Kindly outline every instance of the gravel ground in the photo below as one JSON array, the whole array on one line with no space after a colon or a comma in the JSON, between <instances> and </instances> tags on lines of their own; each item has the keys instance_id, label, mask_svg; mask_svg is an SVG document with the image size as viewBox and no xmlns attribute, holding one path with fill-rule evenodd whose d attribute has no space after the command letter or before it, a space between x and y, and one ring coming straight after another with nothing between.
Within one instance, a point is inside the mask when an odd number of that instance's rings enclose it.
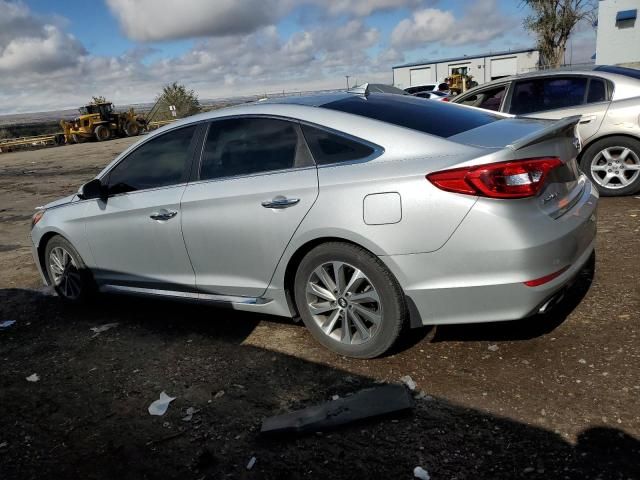
<instances>
[{"instance_id":1,"label":"gravel ground","mask_svg":"<svg viewBox=\"0 0 640 480\"><path fill-rule=\"evenodd\" d=\"M103 296L89 306L69 307L42 288L31 258L28 242L28 224L34 207L74 191L132 142L129 138L100 144L87 144L0 155L0 321L15 320L15 324L0 331L0 479L61 478L270 478L411 478L415 466L425 467L433 479L569 478L640 479L640 255L640 198L602 198L599 209L597 257L594 269L586 269L564 302L549 314L518 322L429 328L409 332L391 355L367 362L338 357L317 346L303 327L288 320L176 302ZM417 384L415 406L411 413L366 422L329 432L296 437L262 438L258 432L264 417L325 401L383 382L395 382L409 374ZM163 417L150 417L146 408L163 391L176 398ZM98 334L90 329L112 323L118 324ZM190 421L184 420L189 407L196 409ZM252 457L257 459L251 471L245 468ZM35 372L39 382L25 380Z\"/></svg>"}]
</instances>

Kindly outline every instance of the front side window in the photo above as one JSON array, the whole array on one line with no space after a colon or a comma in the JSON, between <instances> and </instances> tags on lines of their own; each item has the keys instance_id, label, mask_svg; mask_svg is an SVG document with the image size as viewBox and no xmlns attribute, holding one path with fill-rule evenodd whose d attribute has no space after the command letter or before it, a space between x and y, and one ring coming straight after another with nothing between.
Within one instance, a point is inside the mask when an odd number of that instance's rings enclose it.
<instances>
[{"instance_id":1,"label":"front side window","mask_svg":"<svg viewBox=\"0 0 640 480\"><path fill-rule=\"evenodd\" d=\"M296 125L286 120L267 118L237 118L211 122L204 147L200 175L201 180L242 175L247 175L293 168L296 162L297 153L300 146Z\"/></svg>"},{"instance_id":2,"label":"front side window","mask_svg":"<svg viewBox=\"0 0 640 480\"><path fill-rule=\"evenodd\" d=\"M150 140L142 145L127 156L112 169L109 175L109 195L174 185L186 181L187 165L189 158L191 142L197 127L191 126L168 132Z\"/></svg>"},{"instance_id":3,"label":"front side window","mask_svg":"<svg viewBox=\"0 0 640 480\"><path fill-rule=\"evenodd\" d=\"M534 79L516 82L511 100L510 114L526 114L556 109L573 107L584 104L587 84L587 77L553 77L549 78Z\"/></svg>"},{"instance_id":4,"label":"front side window","mask_svg":"<svg viewBox=\"0 0 640 480\"><path fill-rule=\"evenodd\" d=\"M499 111L501 103L507 89L506 85L485 90L465 98L456 103L472 106L488 110Z\"/></svg>"},{"instance_id":5,"label":"front side window","mask_svg":"<svg viewBox=\"0 0 640 480\"><path fill-rule=\"evenodd\" d=\"M321 165L337 163L362 159L371 155L375 151L372 147L336 134L331 133L324 130L306 125L302 125L303 132L316 164Z\"/></svg>"}]
</instances>

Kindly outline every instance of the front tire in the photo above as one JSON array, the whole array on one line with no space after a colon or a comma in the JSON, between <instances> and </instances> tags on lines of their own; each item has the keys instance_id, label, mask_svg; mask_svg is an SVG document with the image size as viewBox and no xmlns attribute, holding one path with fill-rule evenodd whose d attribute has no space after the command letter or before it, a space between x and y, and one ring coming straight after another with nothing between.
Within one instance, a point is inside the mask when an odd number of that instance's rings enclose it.
<instances>
[{"instance_id":1,"label":"front tire","mask_svg":"<svg viewBox=\"0 0 640 480\"><path fill-rule=\"evenodd\" d=\"M602 196L616 196L629 195L640 191L640 142L631 138L620 136L613 136L595 142L585 150L580 163L580 168L597 187Z\"/></svg>"},{"instance_id":2,"label":"front tire","mask_svg":"<svg viewBox=\"0 0 640 480\"><path fill-rule=\"evenodd\" d=\"M110 139L111 137L111 132L107 126L105 125L101 125L97 126L94 133L97 141L105 141Z\"/></svg>"},{"instance_id":3,"label":"front tire","mask_svg":"<svg viewBox=\"0 0 640 480\"><path fill-rule=\"evenodd\" d=\"M297 308L304 323L316 340L329 349L341 355L357 358L372 358L382 355L395 343L407 318L407 309L402 289L393 275L379 259L363 248L348 243L332 242L318 246L305 255L298 267L295 279L294 295Z\"/></svg>"},{"instance_id":4,"label":"front tire","mask_svg":"<svg viewBox=\"0 0 640 480\"><path fill-rule=\"evenodd\" d=\"M79 303L88 299L94 290L94 285L92 277L90 273L79 254L71 244L64 238L60 236L55 236L50 239L46 245L44 259L46 269L50 283L54 288L59 296L64 300L71 303Z\"/></svg>"}]
</instances>

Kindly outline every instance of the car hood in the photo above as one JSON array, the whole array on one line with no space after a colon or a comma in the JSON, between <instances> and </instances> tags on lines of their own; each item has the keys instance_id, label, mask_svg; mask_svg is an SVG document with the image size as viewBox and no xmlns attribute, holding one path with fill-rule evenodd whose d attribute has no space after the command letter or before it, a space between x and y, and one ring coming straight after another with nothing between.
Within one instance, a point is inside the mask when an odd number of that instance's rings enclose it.
<instances>
[{"instance_id":1,"label":"car hood","mask_svg":"<svg viewBox=\"0 0 640 480\"><path fill-rule=\"evenodd\" d=\"M77 194L73 194L68 196L58 199L47 204L40 208L47 209L49 209L61 206L72 202L76 199L77 199Z\"/></svg>"}]
</instances>

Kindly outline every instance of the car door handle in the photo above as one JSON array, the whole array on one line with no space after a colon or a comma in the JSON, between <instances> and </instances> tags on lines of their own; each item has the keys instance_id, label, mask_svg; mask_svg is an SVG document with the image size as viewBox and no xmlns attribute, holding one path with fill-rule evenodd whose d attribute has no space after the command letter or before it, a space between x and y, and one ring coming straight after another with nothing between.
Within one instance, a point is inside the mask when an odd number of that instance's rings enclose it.
<instances>
[{"instance_id":1,"label":"car door handle","mask_svg":"<svg viewBox=\"0 0 640 480\"><path fill-rule=\"evenodd\" d=\"M177 211L173 211L165 210L164 209L150 215L150 218L154 220L163 221L169 220L173 218L177 215Z\"/></svg>"},{"instance_id":2,"label":"car door handle","mask_svg":"<svg viewBox=\"0 0 640 480\"><path fill-rule=\"evenodd\" d=\"M587 116L582 116L582 117L579 123L582 124L586 124L596 120L597 116L595 115L585 115Z\"/></svg>"},{"instance_id":3,"label":"car door handle","mask_svg":"<svg viewBox=\"0 0 640 480\"><path fill-rule=\"evenodd\" d=\"M271 200L262 202L261 205L266 208L277 209L282 209L290 207L295 205L299 203L300 199L298 198L293 198L277 197Z\"/></svg>"}]
</instances>

